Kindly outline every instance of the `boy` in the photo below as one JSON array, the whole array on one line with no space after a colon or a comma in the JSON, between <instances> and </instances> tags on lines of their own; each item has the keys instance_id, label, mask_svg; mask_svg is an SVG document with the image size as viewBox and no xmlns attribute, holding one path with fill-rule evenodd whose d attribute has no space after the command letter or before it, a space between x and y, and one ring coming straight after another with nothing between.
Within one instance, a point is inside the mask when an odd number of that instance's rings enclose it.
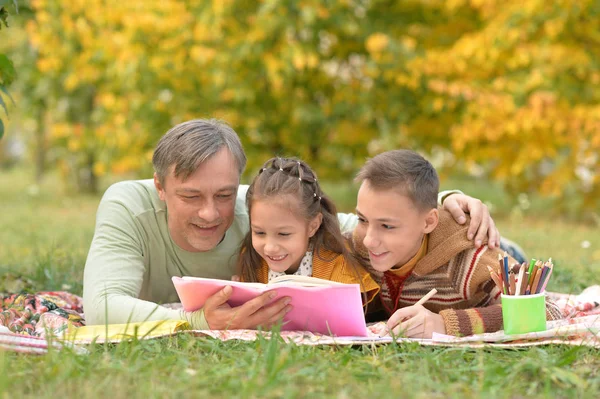
<instances>
[{"instance_id":1,"label":"boy","mask_svg":"<svg viewBox=\"0 0 600 399\"><path fill-rule=\"evenodd\" d=\"M359 172L356 179L361 185L358 195L356 212L359 222L352 236L353 249L367 264L367 268L381 287L379 303L375 303L375 310L383 310L389 318L387 327L396 334L402 332L409 337L431 338L433 332L455 335L466 335L501 330L503 325L500 303L500 292L491 278L487 266L499 269L498 259L499 249L491 249L485 245L475 248L467 237L467 228L455 222L448 212L437 208L439 184L437 173L431 164L417 153L407 150L396 150L383 153L369 160ZM433 287L439 291L423 306L412 306ZM557 308L548 312L550 319L561 317ZM516 262L510 256L509 261L511 265Z\"/></svg>"}]
</instances>

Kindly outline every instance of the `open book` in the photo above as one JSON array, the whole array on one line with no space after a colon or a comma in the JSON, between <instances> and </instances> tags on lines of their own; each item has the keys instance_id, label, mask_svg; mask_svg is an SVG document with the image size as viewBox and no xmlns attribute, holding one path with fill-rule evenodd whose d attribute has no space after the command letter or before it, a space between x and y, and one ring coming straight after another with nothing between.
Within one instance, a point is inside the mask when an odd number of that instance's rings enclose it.
<instances>
[{"instance_id":1,"label":"open book","mask_svg":"<svg viewBox=\"0 0 600 399\"><path fill-rule=\"evenodd\" d=\"M368 336L363 312L362 299L359 284L345 284L311 277L291 275L284 275L271 280L268 284L256 283L247 283L215 279L191 277L171 277L185 311L194 311L200 309L208 298L228 285L232 287L233 291L228 304L233 307L241 305L266 291L277 290L277 296L273 301L284 296L290 296L293 309L284 317L282 330L290 331L295 330L316 332L329 335L342 336Z\"/></svg>"}]
</instances>

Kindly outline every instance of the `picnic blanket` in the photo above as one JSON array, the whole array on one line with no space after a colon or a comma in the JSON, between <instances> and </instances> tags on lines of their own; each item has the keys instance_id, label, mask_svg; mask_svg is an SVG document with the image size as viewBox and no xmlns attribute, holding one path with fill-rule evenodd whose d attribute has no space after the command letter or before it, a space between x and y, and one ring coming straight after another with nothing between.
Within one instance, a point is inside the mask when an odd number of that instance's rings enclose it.
<instances>
[{"instance_id":1,"label":"picnic blanket","mask_svg":"<svg viewBox=\"0 0 600 399\"><path fill-rule=\"evenodd\" d=\"M0 349L23 353L42 354L53 348L59 350L67 347L77 353L82 354L87 353L86 349L68 342L62 342L56 339L47 339L45 335L57 336L63 332L70 326L79 327L84 325L82 298L76 295L66 292L41 292L36 294L21 293L17 294L0 294Z\"/></svg>"},{"instance_id":2,"label":"picnic blanket","mask_svg":"<svg viewBox=\"0 0 600 399\"><path fill-rule=\"evenodd\" d=\"M79 344L118 342L128 339L148 339L186 334L217 339L224 341L232 340L253 341L261 337L271 338L272 333L253 330L189 330L187 323L180 321L147 322L122 325L100 326L85 326L81 297L67 292L41 292L36 294L0 294L0 348L29 353L44 353L50 345L62 348L67 344L79 351ZM333 337L305 331L285 331L275 333L285 341L301 345L349 345L382 344L394 342L415 342L421 345L479 347L483 346L514 347L552 344L583 345L600 348L600 286L591 286L578 295L547 293L561 309L566 319L548 323L546 332L508 336L501 332L459 337L437 334L431 339L414 339L383 336L386 329L383 321L368 326L369 337ZM179 303L164 306L179 307Z\"/></svg>"},{"instance_id":3,"label":"picnic blanket","mask_svg":"<svg viewBox=\"0 0 600 399\"><path fill-rule=\"evenodd\" d=\"M81 326L85 325L83 313L83 302L81 297L67 292L42 292L35 294L22 293L18 294L5 294L0 297L0 326L7 327L10 331L23 335L38 337L44 337L48 331L56 335L67 329L68 325Z\"/></svg>"}]
</instances>

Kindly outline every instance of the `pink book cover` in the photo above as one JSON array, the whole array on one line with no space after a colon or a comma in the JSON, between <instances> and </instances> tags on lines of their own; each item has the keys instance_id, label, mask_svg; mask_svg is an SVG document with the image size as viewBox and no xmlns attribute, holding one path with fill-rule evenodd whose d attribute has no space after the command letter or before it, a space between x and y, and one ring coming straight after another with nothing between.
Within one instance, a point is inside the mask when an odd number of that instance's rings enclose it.
<instances>
[{"instance_id":1,"label":"pink book cover","mask_svg":"<svg viewBox=\"0 0 600 399\"><path fill-rule=\"evenodd\" d=\"M256 283L244 283L232 281L191 277L171 277L185 311L194 311L200 309L208 298L228 285L232 286L233 291L228 304L233 307L239 306L266 291L277 290L277 296L273 301L284 296L290 296L293 308L284 318L283 331L309 331L327 335L367 337L367 330L363 310L360 288L359 284L339 284L327 286L301 286L297 284L284 282L271 285Z\"/></svg>"}]
</instances>

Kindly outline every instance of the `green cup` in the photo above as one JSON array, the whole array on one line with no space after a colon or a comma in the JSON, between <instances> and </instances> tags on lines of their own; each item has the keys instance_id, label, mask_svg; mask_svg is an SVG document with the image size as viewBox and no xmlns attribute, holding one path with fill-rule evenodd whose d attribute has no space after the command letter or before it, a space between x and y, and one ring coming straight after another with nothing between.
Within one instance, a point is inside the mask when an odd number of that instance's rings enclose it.
<instances>
[{"instance_id":1,"label":"green cup","mask_svg":"<svg viewBox=\"0 0 600 399\"><path fill-rule=\"evenodd\" d=\"M547 329L546 324L545 292L532 295L523 295L515 296L502 294L501 298L504 329L505 334L519 334L544 331Z\"/></svg>"}]
</instances>

